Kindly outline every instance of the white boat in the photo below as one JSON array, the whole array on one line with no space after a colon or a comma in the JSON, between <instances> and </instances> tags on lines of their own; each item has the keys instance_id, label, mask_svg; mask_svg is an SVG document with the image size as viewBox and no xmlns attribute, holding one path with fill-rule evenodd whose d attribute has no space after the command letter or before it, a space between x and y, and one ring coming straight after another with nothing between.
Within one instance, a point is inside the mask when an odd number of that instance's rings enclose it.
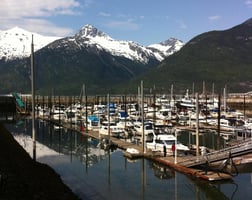
<instances>
[{"instance_id":1,"label":"white boat","mask_svg":"<svg viewBox=\"0 0 252 200\"><path fill-rule=\"evenodd\" d=\"M37 110L36 109L38 116L43 117L49 117L50 114L49 109L48 107L44 106L39 106L36 108Z\"/></svg>"},{"instance_id":2,"label":"white boat","mask_svg":"<svg viewBox=\"0 0 252 200\"><path fill-rule=\"evenodd\" d=\"M99 105L94 105L93 108L93 114L98 115L105 114L106 112L106 105L102 104L97 104Z\"/></svg>"},{"instance_id":3,"label":"white boat","mask_svg":"<svg viewBox=\"0 0 252 200\"><path fill-rule=\"evenodd\" d=\"M149 122L145 122L144 125L144 134L146 135L150 133L153 133L154 131L153 123ZM136 134L137 135L142 135L143 129L142 122L136 122L138 123L134 123L134 130Z\"/></svg>"},{"instance_id":4,"label":"white boat","mask_svg":"<svg viewBox=\"0 0 252 200\"><path fill-rule=\"evenodd\" d=\"M222 130L226 130L233 131L237 129L238 127L237 128L234 124L233 125L229 119L221 118L220 121L220 129ZM208 120L207 123L214 126L218 126L218 119L210 119L212 120Z\"/></svg>"},{"instance_id":5,"label":"white boat","mask_svg":"<svg viewBox=\"0 0 252 200\"><path fill-rule=\"evenodd\" d=\"M57 104L53 106L50 114L52 119L57 120L63 120L65 116L65 107L66 106Z\"/></svg>"},{"instance_id":6,"label":"white boat","mask_svg":"<svg viewBox=\"0 0 252 200\"><path fill-rule=\"evenodd\" d=\"M124 156L131 159L139 158L143 156L143 154L138 150L134 148L127 148L125 152L124 151Z\"/></svg>"},{"instance_id":7,"label":"white boat","mask_svg":"<svg viewBox=\"0 0 252 200\"><path fill-rule=\"evenodd\" d=\"M163 96L156 98L156 100L155 105L159 106L165 104L167 104L171 101L168 99L169 98L165 96L167 95L163 95Z\"/></svg>"},{"instance_id":8,"label":"white boat","mask_svg":"<svg viewBox=\"0 0 252 200\"><path fill-rule=\"evenodd\" d=\"M123 129L128 128L133 128L134 126L134 125L130 120L124 119L126 120L119 120L121 121L117 122L117 126Z\"/></svg>"},{"instance_id":9,"label":"white boat","mask_svg":"<svg viewBox=\"0 0 252 200\"><path fill-rule=\"evenodd\" d=\"M207 121L207 119L213 118L209 115L206 115L202 112L201 111L198 115L198 120L201 121ZM190 112L189 115L189 119L192 120L196 120L197 118L197 113L195 112Z\"/></svg>"},{"instance_id":10,"label":"white boat","mask_svg":"<svg viewBox=\"0 0 252 200\"><path fill-rule=\"evenodd\" d=\"M183 107L189 109L195 109L196 107L196 99L189 96L189 90L187 90L185 96L181 98L178 102L178 106L181 107Z\"/></svg>"},{"instance_id":11,"label":"white boat","mask_svg":"<svg viewBox=\"0 0 252 200\"><path fill-rule=\"evenodd\" d=\"M147 149L150 149L154 151L160 151L164 153L164 146L166 147L166 151L168 155L172 155L172 145L175 144L175 148L179 154L188 152L189 150L189 148L178 141L176 141L176 137L172 134L157 134L157 136L154 132L153 135L149 134L148 133L147 140L148 140L146 143ZM152 136L152 140L151 138Z\"/></svg>"},{"instance_id":12,"label":"white boat","mask_svg":"<svg viewBox=\"0 0 252 200\"><path fill-rule=\"evenodd\" d=\"M133 128L134 126L134 125L131 120L128 114L127 113L127 112L122 111L118 113L118 118L116 119L117 123L117 126L123 129Z\"/></svg>"},{"instance_id":13,"label":"white boat","mask_svg":"<svg viewBox=\"0 0 252 200\"><path fill-rule=\"evenodd\" d=\"M104 121L103 123L102 121L101 127L99 129L99 134L105 135L109 136L108 135L115 137L120 137L124 135L125 134L124 129L121 128L117 126L115 122L111 122L109 123L108 121Z\"/></svg>"}]
</instances>

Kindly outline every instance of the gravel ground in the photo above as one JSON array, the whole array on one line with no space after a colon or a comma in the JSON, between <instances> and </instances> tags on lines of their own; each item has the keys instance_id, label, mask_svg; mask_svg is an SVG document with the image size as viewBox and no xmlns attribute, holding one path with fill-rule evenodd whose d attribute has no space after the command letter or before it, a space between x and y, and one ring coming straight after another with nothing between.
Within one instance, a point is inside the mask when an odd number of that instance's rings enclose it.
<instances>
[{"instance_id":1,"label":"gravel ground","mask_svg":"<svg viewBox=\"0 0 252 200\"><path fill-rule=\"evenodd\" d=\"M62 181L59 175L51 168L47 165L39 163L30 158L28 154L15 140L11 134L7 131L1 123L0 126L0 199L7 200L13 200L11 199L20 200L41 200L45 200L49 199L54 200L72 200L79 199Z\"/></svg>"}]
</instances>

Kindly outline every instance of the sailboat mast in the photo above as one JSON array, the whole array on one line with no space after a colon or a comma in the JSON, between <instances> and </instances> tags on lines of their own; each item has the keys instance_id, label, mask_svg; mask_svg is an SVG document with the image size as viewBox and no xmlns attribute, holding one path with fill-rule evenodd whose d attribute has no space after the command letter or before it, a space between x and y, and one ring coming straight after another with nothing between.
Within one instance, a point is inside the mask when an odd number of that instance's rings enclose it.
<instances>
[{"instance_id":1,"label":"sailboat mast","mask_svg":"<svg viewBox=\"0 0 252 200\"><path fill-rule=\"evenodd\" d=\"M35 125L35 91L34 84L35 86L34 81L34 48L33 39L33 35L32 35L31 52L31 84L32 100L32 132L33 148L33 159L36 160L36 142Z\"/></svg>"}]
</instances>

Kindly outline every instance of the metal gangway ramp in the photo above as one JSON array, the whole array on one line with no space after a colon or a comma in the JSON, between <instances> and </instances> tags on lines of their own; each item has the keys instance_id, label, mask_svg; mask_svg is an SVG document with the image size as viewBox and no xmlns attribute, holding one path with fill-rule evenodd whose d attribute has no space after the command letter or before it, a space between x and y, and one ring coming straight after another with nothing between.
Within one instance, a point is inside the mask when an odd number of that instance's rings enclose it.
<instances>
[{"instance_id":1,"label":"metal gangway ramp","mask_svg":"<svg viewBox=\"0 0 252 200\"><path fill-rule=\"evenodd\" d=\"M16 102L17 110L22 114L26 113L25 112L25 105L17 93L12 93L12 96L15 98Z\"/></svg>"},{"instance_id":2,"label":"metal gangway ramp","mask_svg":"<svg viewBox=\"0 0 252 200\"><path fill-rule=\"evenodd\" d=\"M250 138L247 139L242 141L238 144L230 147L215 151L208 153L204 155L195 156L187 159L182 159L184 160L178 163L179 164L186 167L193 167L205 164L219 161L223 161L230 158L239 156L244 155L250 153L252 153L252 139Z\"/></svg>"}]
</instances>

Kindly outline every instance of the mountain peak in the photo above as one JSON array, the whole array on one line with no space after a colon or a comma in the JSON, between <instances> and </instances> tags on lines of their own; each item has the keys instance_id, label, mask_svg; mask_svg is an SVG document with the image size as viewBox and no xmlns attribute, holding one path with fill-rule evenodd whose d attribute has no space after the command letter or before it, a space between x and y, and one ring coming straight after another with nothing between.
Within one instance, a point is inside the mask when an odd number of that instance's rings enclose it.
<instances>
[{"instance_id":1,"label":"mountain peak","mask_svg":"<svg viewBox=\"0 0 252 200\"><path fill-rule=\"evenodd\" d=\"M176 42L180 42L183 43L183 42L175 38L172 37L164 41L159 43L160 44L164 46L172 45L176 43Z\"/></svg>"},{"instance_id":2,"label":"mountain peak","mask_svg":"<svg viewBox=\"0 0 252 200\"><path fill-rule=\"evenodd\" d=\"M81 29L77 34L77 36L86 37L108 37L108 35L107 35L103 32L99 30L95 27L89 24L88 24L83 27Z\"/></svg>"}]
</instances>

